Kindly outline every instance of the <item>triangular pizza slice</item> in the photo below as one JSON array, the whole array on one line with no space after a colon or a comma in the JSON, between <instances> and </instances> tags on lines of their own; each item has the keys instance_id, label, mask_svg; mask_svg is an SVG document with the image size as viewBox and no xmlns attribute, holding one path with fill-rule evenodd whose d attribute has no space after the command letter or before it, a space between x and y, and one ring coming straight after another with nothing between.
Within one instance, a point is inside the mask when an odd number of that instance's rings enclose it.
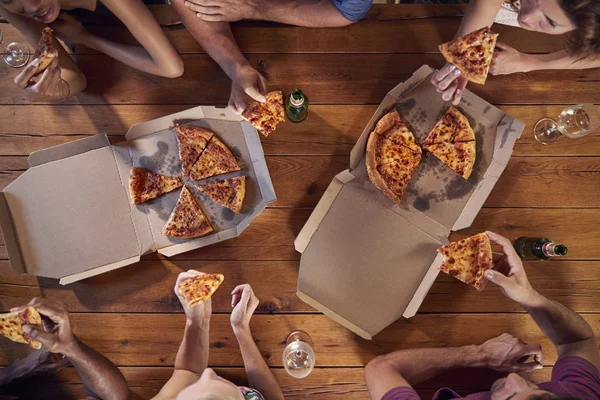
<instances>
[{"instance_id":1,"label":"triangular pizza slice","mask_svg":"<svg viewBox=\"0 0 600 400\"><path fill-rule=\"evenodd\" d=\"M213 138L192 168L190 176L193 180L199 180L222 174L241 170L233 154L225 144L214 135Z\"/></svg>"},{"instance_id":2,"label":"triangular pizza slice","mask_svg":"<svg viewBox=\"0 0 600 400\"><path fill-rule=\"evenodd\" d=\"M196 304L206 302L214 293L222 283L225 277L221 274L213 273L206 273L194 277L183 280L178 286L178 290L180 294L184 299L189 307L196 305Z\"/></svg>"},{"instance_id":3,"label":"triangular pizza slice","mask_svg":"<svg viewBox=\"0 0 600 400\"><path fill-rule=\"evenodd\" d=\"M58 51L54 48L52 35L53 31L51 27L47 27L42 30L42 35L39 41L38 46L34 55L34 59L39 59L39 63L33 76L41 75L50 64L54 58L58 56Z\"/></svg>"},{"instance_id":4,"label":"triangular pizza slice","mask_svg":"<svg viewBox=\"0 0 600 400\"><path fill-rule=\"evenodd\" d=\"M22 326L25 324L38 327L39 329L43 329L41 316L35 308L31 306L27 306L24 308L15 312L0 314L0 334L15 342L26 344L35 349L40 349L42 345L40 342L33 339L24 333Z\"/></svg>"},{"instance_id":5,"label":"triangular pizza slice","mask_svg":"<svg viewBox=\"0 0 600 400\"><path fill-rule=\"evenodd\" d=\"M130 199L132 204L139 204L174 190L184 185L179 177L173 178L154 173L150 171L137 167L133 167L130 172L129 186L130 190Z\"/></svg>"},{"instance_id":6,"label":"triangular pizza slice","mask_svg":"<svg viewBox=\"0 0 600 400\"><path fill-rule=\"evenodd\" d=\"M254 127L266 137L275 130L278 123L285 121L285 114L283 102L283 95L281 91L274 91L266 94L265 99L267 99L263 103L256 101L252 102L242 113L242 117L252 124Z\"/></svg>"},{"instance_id":7,"label":"triangular pizza slice","mask_svg":"<svg viewBox=\"0 0 600 400\"><path fill-rule=\"evenodd\" d=\"M480 84L485 84L492 58L498 34L491 31L488 26L483 28L469 33L463 36L439 46L439 49L447 61L455 66L460 70L463 77L473 82Z\"/></svg>"},{"instance_id":8,"label":"triangular pizza slice","mask_svg":"<svg viewBox=\"0 0 600 400\"><path fill-rule=\"evenodd\" d=\"M440 248L438 252L442 254L444 258L443 264L441 265L440 270L458 279L467 284L479 289L483 287L485 280L484 275L485 271L493 267L491 243L488 236L484 233L480 233L471 237L454 242Z\"/></svg>"},{"instance_id":9,"label":"triangular pizza slice","mask_svg":"<svg viewBox=\"0 0 600 400\"><path fill-rule=\"evenodd\" d=\"M184 186L178 201L169 219L165 225L162 232L163 235L176 238L193 238L205 235L213 231L213 228L194 198L191 192Z\"/></svg>"},{"instance_id":10,"label":"triangular pizza slice","mask_svg":"<svg viewBox=\"0 0 600 400\"><path fill-rule=\"evenodd\" d=\"M422 151L420 147L417 143L413 135L401 119L400 116L396 110L392 110L383 116L378 122L375 127L374 132L378 135L389 140L394 143L404 146L416 153L421 154Z\"/></svg>"},{"instance_id":11,"label":"triangular pizza slice","mask_svg":"<svg viewBox=\"0 0 600 400\"><path fill-rule=\"evenodd\" d=\"M210 182L205 184L197 185L198 189L212 200L228 208L237 213L240 213L245 195L245 176Z\"/></svg>"},{"instance_id":12,"label":"triangular pizza slice","mask_svg":"<svg viewBox=\"0 0 600 400\"><path fill-rule=\"evenodd\" d=\"M454 107L450 107L434 127L427 137L422 143L423 146L439 143L450 142L450 143L461 142L475 141L475 134L469 123L467 118L457 109Z\"/></svg>"},{"instance_id":13,"label":"triangular pizza slice","mask_svg":"<svg viewBox=\"0 0 600 400\"><path fill-rule=\"evenodd\" d=\"M428 151L453 170L464 178L465 180L469 178L472 172L476 158L476 149L475 142L459 142L457 143L441 143L424 146L424 149Z\"/></svg>"},{"instance_id":14,"label":"triangular pizza slice","mask_svg":"<svg viewBox=\"0 0 600 400\"><path fill-rule=\"evenodd\" d=\"M184 176L189 176L193 166L196 162L206 147L213 136L212 132L199 127L187 125L178 125L176 129L179 146L179 153Z\"/></svg>"}]
</instances>

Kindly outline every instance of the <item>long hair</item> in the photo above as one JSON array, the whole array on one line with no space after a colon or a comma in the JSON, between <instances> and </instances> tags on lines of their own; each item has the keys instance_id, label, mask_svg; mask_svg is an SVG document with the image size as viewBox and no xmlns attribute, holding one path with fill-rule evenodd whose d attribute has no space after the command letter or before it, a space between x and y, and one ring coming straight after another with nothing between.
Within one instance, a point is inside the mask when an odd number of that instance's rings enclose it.
<instances>
[{"instance_id":1,"label":"long hair","mask_svg":"<svg viewBox=\"0 0 600 400\"><path fill-rule=\"evenodd\" d=\"M600 0L559 0L562 8L575 26L575 30L571 32L567 35L567 51L572 54L581 56L590 55L600 55Z\"/></svg>"}]
</instances>

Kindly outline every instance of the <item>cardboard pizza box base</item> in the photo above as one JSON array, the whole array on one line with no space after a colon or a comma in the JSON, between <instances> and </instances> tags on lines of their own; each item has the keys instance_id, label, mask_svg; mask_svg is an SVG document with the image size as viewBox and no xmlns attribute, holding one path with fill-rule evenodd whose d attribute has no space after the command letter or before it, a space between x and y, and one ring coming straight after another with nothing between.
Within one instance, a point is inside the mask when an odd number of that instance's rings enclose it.
<instances>
[{"instance_id":1,"label":"cardboard pizza box base","mask_svg":"<svg viewBox=\"0 0 600 400\"><path fill-rule=\"evenodd\" d=\"M435 250L448 242L449 232L470 226L509 161L514 143L521 133L524 125L468 91L464 93L459 109L468 117L477 137L477 159L472 176L467 182L429 154L425 153L413 176L400 205L394 203L379 191L368 179L364 159L366 142L377 121L392 109L396 109L420 143L448 108L428 80L433 69L423 65L410 79L391 90L377 109L351 152L350 168L335 177L295 241L296 250L302 253L298 281L297 294L303 301L364 338L369 339L401 317L409 318L415 315L437 276L443 258Z\"/></svg>"},{"instance_id":2,"label":"cardboard pizza box base","mask_svg":"<svg viewBox=\"0 0 600 400\"><path fill-rule=\"evenodd\" d=\"M105 134L100 134L36 152L29 156L30 168L0 193L0 223L12 268L17 272L59 279L61 284L67 284L116 269L139 261L141 255L156 251L168 257L238 236L269 202L275 201L275 195L258 134L252 126L227 110L210 107L199 107L133 126L126 136L126 141L111 146ZM202 196L188 179L185 183L195 194L199 203L215 228L215 232L204 237L188 240L178 240L162 236L160 232L178 198L180 189L140 205L130 205L128 189L129 170L135 165L169 176L181 175L176 135L171 128L175 121L186 122L212 129L235 153L243 171L206 179L208 181L241 175L247 176L247 191L242 214L236 214Z\"/></svg>"}]
</instances>

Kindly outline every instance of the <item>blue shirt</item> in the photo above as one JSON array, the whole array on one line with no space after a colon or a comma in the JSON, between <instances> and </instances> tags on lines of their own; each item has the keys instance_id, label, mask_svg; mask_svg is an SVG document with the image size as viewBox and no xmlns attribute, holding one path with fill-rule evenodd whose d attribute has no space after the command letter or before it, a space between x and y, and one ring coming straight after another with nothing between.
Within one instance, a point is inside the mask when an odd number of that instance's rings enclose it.
<instances>
[{"instance_id":1,"label":"blue shirt","mask_svg":"<svg viewBox=\"0 0 600 400\"><path fill-rule=\"evenodd\" d=\"M372 0L332 0L333 3L338 9L343 16L350 21L355 22L363 18L367 13L371 7L372 3Z\"/></svg>"}]
</instances>

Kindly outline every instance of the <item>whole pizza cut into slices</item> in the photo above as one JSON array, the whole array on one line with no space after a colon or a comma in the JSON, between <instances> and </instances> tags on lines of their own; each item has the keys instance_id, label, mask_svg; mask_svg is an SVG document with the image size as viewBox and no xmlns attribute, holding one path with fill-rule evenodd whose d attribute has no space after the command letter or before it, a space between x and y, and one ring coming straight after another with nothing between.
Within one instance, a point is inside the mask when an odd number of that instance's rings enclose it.
<instances>
[{"instance_id":1,"label":"whole pizza cut into slices","mask_svg":"<svg viewBox=\"0 0 600 400\"><path fill-rule=\"evenodd\" d=\"M214 230L194 198L191 192L184 186L177 203L169 219L163 229L162 234L169 237L180 238L196 238L208 234Z\"/></svg>"},{"instance_id":2,"label":"whole pizza cut into slices","mask_svg":"<svg viewBox=\"0 0 600 400\"><path fill-rule=\"evenodd\" d=\"M224 276L222 274L212 273L205 273L207 274L202 274L195 277L183 280L178 286L178 290L180 294L184 299L189 307L193 306L197 304L206 302L215 292L224 280Z\"/></svg>"},{"instance_id":3,"label":"whole pizza cut into slices","mask_svg":"<svg viewBox=\"0 0 600 400\"><path fill-rule=\"evenodd\" d=\"M196 162L206 147L213 136L212 132L199 127L187 125L178 125L176 129L179 146L179 153L184 176L189 176L193 166Z\"/></svg>"},{"instance_id":4,"label":"whole pizza cut into slices","mask_svg":"<svg viewBox=\"0 0 600 400\"><path fill-rule=\"evenodd\" d=\"M482 288L485 282L484 275L485 271L492 268L493 264L491 244L488 236L484 233L480 233L471 237L455 242L449 244L437 250L443 255L443 263L440 268L440 270L478 289Z\"/></svg>"},{"instance_id":5,"label":"whole pizza cut into slices","mask_svg":"<svg viewBox=\"0 0 600 400\"><path fill-rule=\"evenodd\" d=\"M460 111L454 107L450 107L434 127L422 143L423 147L430 144L450 142L448 143L475 141L475 134L469 123L467 118Z\"/></svg>"},{"instance_id":6,"label":"whole pizza cut into slices","mask_svg":"<svg viewBox=\"0 0 600 400\"><path fill-rule=\"evenodd\" d=\"M168 177L137 167L133 167L130 172L129 186L130 190L130 199L132 204L139 204L155 198L161 195L172 191L182 186L182 182L179 177L175 178Z\"/></svg>"},{"instance_id":7,"label":"whole pizza cut into slices","mask_svg":"<svg viewBox=\"0 0 600 400\"><path fill-rule=\"evenodd\" d=\"M54 48L52 35L53 31L50 27L45 27L42 32L42 35L38 44L38 47L34 55L34 59L39 59L39 63L36 71L33 76L37 76L44 72L48 67L54 58L58 56L58 51Z\"/></svg>"},{"instance_id":8,"label":"whole pizza cut into slices","mask_svg":"<svg viewBox=\"0 0 600 400\"><path fill-rule=\"evenodd\" d=\"M476 158L476 149L475 142L440 143L429 145L425 145L424 149L428 151L453 170L460 175L466 180L469 178L472 172Z\"/></svg>"},{"instance_id":9,"label":"whole pizza cut into slices","mask_svg":"<svg viewBox=\"0 0 600 400\"><path fill-rule=\"evenodd\" d=\"M195 180L199 180L222 174L241 170L233 154L225 144L215 136L213 136L210 142L193 167L190 174L191 179Z\"/></svg>"},{"instance_id":10,"label":"whole pizza cut into slices","mask_svg":"<svg viewBox=\"0 0 600 400\"><path fill-rule=\"evenodd\" d=\"M463 36L439 46L439 49L447 61L457 67L461 72L462 76L471 81L480 84L485 84L487 77L498 35L490 30L488 26L481 29L467 34Z\"/></svg>"},{"instance_id":11,"label":"whole pizza cut into slices","mask_svg":"<svg viewBox=\"0 0 600 400\"><path fill-rule=\"evenodd\" d=\"M240 213L245 195L245 177L241 176L212 182L204 184L197 185L198 189L212 200L228 208L237 213Z\"/></svg>"},{"instance_id":12,"label":"whole pizza cut into slices","mask_svg":"<svg viewBox=\"0 0 600 400\"><path fill-rule=\"evenodd\" d=\"M397 112L393 111L382 117L369 137L366 148L366 168L370 181L389 198L394 202L399 203L406 189L414 171L421 159L421 150L418 146L412 134L401 121Z\"/></svg>"},{"instance_id":13,"label":"whole pizza cut into slices","mask_svg":"<svg viewBox=\"0 0 600 400\"><path fill-rule=\"evenodd\" d=\"M35 349L40 349L42 345L40 342L33 339L25 334L22 327L26 324L43 329L41 316L35 308L31 306L28 306L15 312L0 314L0 334L15 342L26 344Z\"/></svg>"},{"instance_id":14,"label":"whole pizza cut into slices","mask_svg":"<svg viewBox=\"0 0 600 400\"><path fill-rule=\"evenodd\" d=\"M278 123L285 121L285 116L283 100L283 95L281 91L274 91L266 94L266 101L262 103L257 101L252 102L242 113L242 117L252 124L254 127L266 137L275 130Z\"/></svg>"}]
</instances>

